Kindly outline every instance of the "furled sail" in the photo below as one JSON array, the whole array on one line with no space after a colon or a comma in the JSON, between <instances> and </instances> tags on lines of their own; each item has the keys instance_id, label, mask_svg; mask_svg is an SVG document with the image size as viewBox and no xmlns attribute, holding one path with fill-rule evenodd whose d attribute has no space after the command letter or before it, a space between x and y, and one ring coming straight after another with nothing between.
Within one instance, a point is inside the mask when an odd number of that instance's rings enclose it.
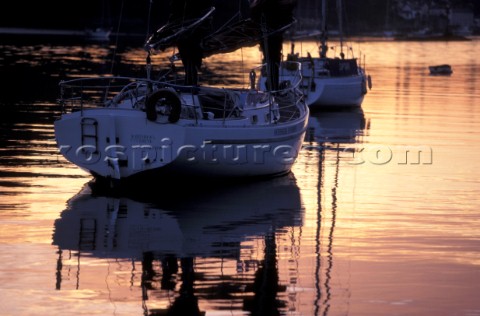
<instances>
[{"instance_id":1,"label":"furled sail","mask_svg":"<svg viewBox=\"0 0 480 316\"><path fill-rule=\"evenodd\" d=\"M251 19L245 19L233 22L230 22L220 29L204 38L202 45L204 52L204 57L220 53L227 53L232 52L243 47L249 47L257 45L267 37L278 32L282 32L290 27L295 22L293 20L277 29L270 29Z\"/></svg>"},{"instance_id":2,"label":"furled sail","mask_svg":"<svg viewBox=\"0 0 480 316\"><path fill-rule=\"evenodd\" d=\"M182 61L185 71L185 85L198 85L198 72L201 67L203 58L216 54L233 52L240 48L252 46L259 44L264 56L264 62L267 66L267 74L270 79L267 89L272 90L278 90L278 79L284 31L294 23L293 10L297 0L249 0L249 17L244 19L239 11L226 21L219 25L218 16L223 18L224 14L217 14L217 23L214 27L214 0L171 0L170 4L172 12L166 24L155 32L146 42L145 48L149 53L175 46L178 48L178 56Z\"/></svg>"},{"instance_id":3,"label":"furled sail","mask_svg":"<svg viewBox=\"0 0 480 316\"><path fill-rule=\"evenodd\" d=\"M273 27L261 23L260 19L254 19L249 17L245 18L238 12L212 32L205 34L200 43L203 51L203 57L207 57L215 54L232 52L240 48L254 46L260 43L264 38L273 34L283 32L289 28L295 21L293 18ZM212 7L205 12L202 12L198 17L176 21L170 21L164 25L151 35L145 44L145 49L150 52L161 51L175 46L180 39L191 36L198 28L205 27L206 23L211 23L216 7Z\"/></svg>"},{"instance_id":4,"label":"furled sail","mask_svg":"<svg viewBox=\"0 0 480 316\"><path fill-rule=\"evenodd\" d=\"M208 21L209 17L211 17L216 8L212 7L208 11L203 13L200 17L186 20L181 20L170 21L153 33L147 40L144 48L149 52L153 52L157 50L164 50L170 47L176 46L177 43L180 38L191 35L194 30Z\"/></svg>"}]
</instances>

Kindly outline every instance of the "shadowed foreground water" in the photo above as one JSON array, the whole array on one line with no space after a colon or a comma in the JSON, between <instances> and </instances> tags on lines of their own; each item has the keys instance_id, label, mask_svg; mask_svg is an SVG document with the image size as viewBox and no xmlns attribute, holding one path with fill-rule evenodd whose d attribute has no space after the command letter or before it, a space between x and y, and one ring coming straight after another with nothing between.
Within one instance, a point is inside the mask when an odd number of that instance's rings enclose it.
<instances>
[{"instance_id":1,"label":"shadowed foreground water","mask_svg":"<svg viewBox=\"0 0 480 316\"><path fill-rule=\"evenodd\" d=\"M365 40L352 45L357 56L365 54L367 72L373 77L373 87L359 110L313 112L304 145L290 176L249 183L165 185L112 195L90 186L90 176L64 160L55 147L52 123L57 115L58 80L96 74L144 73L144 52L138 48L83 43L21 44L1 44L2 74L9 79L0 96L0 312L6 315L185 315L480 315L480 214L479 181L480 65L476 56L480 42L400 42ZM258 48L250 48L236 53L216 56L205 60L209 72L228 76L213 83L228 86L248 79L248 69L260 59ZM430 76L428 65L450 63L454 73L450 76ZM315 43L297 43L297 48L317 54ZM154 56L155 67L165 63L164 55ZM124 61L124 67L111 66L111 59Z\"/></svg>"}]
</instances>

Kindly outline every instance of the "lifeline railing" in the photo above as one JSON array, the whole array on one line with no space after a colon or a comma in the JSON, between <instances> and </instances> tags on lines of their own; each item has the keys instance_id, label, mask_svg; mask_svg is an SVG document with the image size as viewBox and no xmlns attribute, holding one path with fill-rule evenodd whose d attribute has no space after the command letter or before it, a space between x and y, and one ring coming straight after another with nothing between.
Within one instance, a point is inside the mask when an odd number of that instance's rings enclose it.
<instances>
[{"instance_id":1,"label":"lifeline railing","mask_svg":"<svg viewBox=\"0 0 480 316\"><path fill-rule=\"evenodd\" d=\"M171 81L163 80L153 80L145 78L115 76L111 77L78 78L60 82L60 96L58 101L61 108L62 113L66 113L70 111L82 111L87 108L102 107L108 106L116 97L130 88L139 90L144 89L142 93L146 97L148 94L148 89L154 89L154 87L169 87L181 93L187 93L198 94L200 90L207 91L211 88L207 86L187 86L179 84L179 80ZM299 86L302 80L301 75L301 64L297 62L286 61L287 67L280 67L279 80L279 89L274 91L266 91L261 85L265 83L261 81L262 76L265 72L265 65L254 68L249 75L250 84L248 89L224 88L211 87L219 91L223 91L225 100L223 108L223 118L231 117L232 111L231 99L232 91L241 91L239 92L251 91L264 92L267 97L270 98L270 104L277 103L278 108L281 112L282 120L288 120L300 116L302 111L301 103L305 100Z\"/></svg>"}]
</instances>

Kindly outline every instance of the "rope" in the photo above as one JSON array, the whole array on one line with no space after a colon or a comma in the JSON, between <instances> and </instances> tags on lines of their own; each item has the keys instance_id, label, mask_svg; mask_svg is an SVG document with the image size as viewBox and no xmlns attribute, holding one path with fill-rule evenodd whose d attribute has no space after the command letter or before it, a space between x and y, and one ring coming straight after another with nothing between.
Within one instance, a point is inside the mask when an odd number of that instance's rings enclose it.
<instances>
[{"instance_id":1,"label":"rope","mask_svg":"<svg viewBox=\"0 0 480 316\"><path fill-rule=\"evenodd\" d=\"M149 3L149 7L147 20L147 24L146 37L145 41L147 41L149 37L150 33L150 26L151 16L152 6L153 0L150 0Z\"/></svg>"},{"instance_id":2,"label":"rope","mask_svg":"<svg viewBox=\"0 0 480 316\"><path fill-rule=\"evenodd\" d=\"M112 58L111 63L110 72L113 76L113 71L115 63L116 56L119 38L119 33L123 12L124 0L122 0L121 6L119 19L116 32L115 43L113 50ZM109 81L107 86L105 90L105 93L103 97L103 102L106 102L109 92L111 85L111 81Z\"/></svg>"},{"instance_id":3,"label":"rope","mask_svg":"<svg viewBox=\"0 0 480 316\"><path fill-rule=\"evenodd\" d=\"M115 62L118 44L119 38L119 33L123 15L124 1L125 0L122 0L119 18L118 22L116 35L114 48L113 53L111 67L110 72L113 76L113 70Z\"/></svg>"}]
</instances>

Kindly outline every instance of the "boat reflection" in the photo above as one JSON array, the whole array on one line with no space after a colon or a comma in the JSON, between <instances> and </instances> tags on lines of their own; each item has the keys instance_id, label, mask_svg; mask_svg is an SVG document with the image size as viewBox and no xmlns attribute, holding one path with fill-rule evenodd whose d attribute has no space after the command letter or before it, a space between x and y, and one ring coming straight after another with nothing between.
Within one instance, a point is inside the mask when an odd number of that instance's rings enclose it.
<instances>
[{"instance_id":1,"label":"boat reflection","mask_svg":"<svg viewBox=\"0 0 480 316\"><path fill-rule=\"evenodd\" d=\"M308 160L310 174L314 180L312 187L315 195L309 203L315 203L310 208L316 210L315 214L310 214L310 218L316 220L314 237L315 243L314 251L316 255L314 272L315 296L313 302L314 309L312 315L342 314L336 309L343 304L338 304L339 295L335 293L335 288L342 284L342 273L338 272L343 268L333 263L341 261L336 259L336 231L339 218L343 218L349 211L345 205L349 203L344 193L351 189L351 182L344 181L354 172L354 164L349 164L354 158L356 152L363 150L356 145L362 143L362 136L370 129L369 122L365 117L362 107L353 108L335 109L311 112L303 149L309 153L305 155ZM339 206L343 204L343 214L338 214ZM351 290L346 287L342 289L347 293ZM348 306L350 302L345 302L343 306ZM348 271L343 275L349 275Z\"/></svg>"},{"instance_id":2,"label":"boat reflection","mask_svg":"<svg viewBox=\"0 0 480 316\"><path fill-rule=\"evenodd\" d=\"M309 119L307 133L305 138L307 142L328 143L357 143L363 135L365 129L369 130L369 123L366 119L362 108L357 107L355 108L348 108L343 110L312 112Z\"/></svg>"},{"instance_id":3,"label":"boat reflection","mask_svg":"<svg viewBox=\"0 0 480 316\"><path fill-rule=\"evenodd\" d=\"M172 313L182 315L204 315L206 309L217 309L226 304L235 310L264 315L278 312L282 305L277 294L286 290L286 286L280 282L277 261L278 238L294 227L302 226L303 220L303 210L300 192L292 173L281 177L250 183L208 186L204 184L200 191L185 191L175 195L171 194L116 196L104 194L87 185L76 195L68 201L68 205L54 224L53 244L59 248L56 285L58 290L70 283L80 284L80 278L92 279L84 274L89 264L80 272L83 261L114 259L117 263L125 259L126 265L118 268L117 274L130 266L132 278L141 290L143 307L146 315L164 315ZM63 260L76 256L76 281L67 275ZM103 279L98 281L100 287L104 283ZM124 288L132 288L130 283Z\"/></svg>"}]
</instances>

